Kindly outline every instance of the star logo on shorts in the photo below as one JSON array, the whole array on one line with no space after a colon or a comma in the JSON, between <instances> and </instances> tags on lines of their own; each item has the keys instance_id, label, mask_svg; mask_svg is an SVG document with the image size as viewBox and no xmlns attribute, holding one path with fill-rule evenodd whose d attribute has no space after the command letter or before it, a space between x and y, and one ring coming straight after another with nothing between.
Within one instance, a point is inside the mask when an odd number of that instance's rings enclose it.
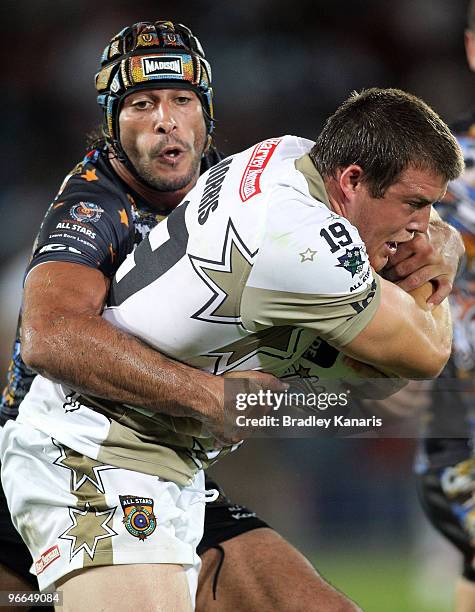
<instances>
[{"instance_id":1,"label":"star logo on shorts","mask_svg":"<svg viewBox=\"0 0 475 612\"><path fill-rule=\"evenodd\" d=\"M118 534L109 526L117 507L109 508L103 511L98 511L92 508L87 501L83 510L76 508L69 507L69 512L72 524L59 538L71 541L70 561L79 551L84 550L89 556L92 561L98 544L103 539L110 538Z\"/></svg>"},{"instance_id":2,"label":"star logo on shorts","mask_svg":"<svg viewBox=\"0 0 475 612\"><path fill-rule=\"evenodd\" d=\"M54 445L59 449L61 453L59 457L52 462L56 465L71 471L71 487L72 491L77 491L87 482L93 485L103 495L105 491L101 476L101 470L119 469L114 466L106 465L82 455L71 449L64 447L53 440Z\"/></svg>"}]
</instances>

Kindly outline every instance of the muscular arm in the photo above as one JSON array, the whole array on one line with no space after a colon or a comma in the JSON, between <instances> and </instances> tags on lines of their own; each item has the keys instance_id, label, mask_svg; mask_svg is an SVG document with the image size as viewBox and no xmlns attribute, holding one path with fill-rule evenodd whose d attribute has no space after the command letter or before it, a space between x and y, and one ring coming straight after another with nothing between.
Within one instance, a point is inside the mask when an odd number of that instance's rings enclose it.
<instances>
[{"instance_id":1,"label":"muscular arm","mask_svg":"<svg viewBox=\"0 0 475 612\"><path fill-rule=\"evenodd\" d=\"M173 416L193 416L205 420L222 410L223 392L222 379L166 358L140 341L115 327L101 317L110 282L100 271L82 265L63 262L49 262L34 268L27 278L24 293L22 328L22 356L26 364L43 375L83 393L156 410Z\"/></svg>"},{"instance_id":2,"label":"muscular arm","mask_svg":"<svg viewBox=\"0 0 475 612\"><path fill-rule=\"evenodd\" d=\"M341 350L354 358L378 367L383 368L407 378L432 378L438 375L450 356L452 336L451 319L447 300L438 306L431 309L426 301L432 290L429 282L417 291L408 294L392 283L381 279L381 302L376 313L371 321L359 335Z\"/></svg>"}]
</instances>

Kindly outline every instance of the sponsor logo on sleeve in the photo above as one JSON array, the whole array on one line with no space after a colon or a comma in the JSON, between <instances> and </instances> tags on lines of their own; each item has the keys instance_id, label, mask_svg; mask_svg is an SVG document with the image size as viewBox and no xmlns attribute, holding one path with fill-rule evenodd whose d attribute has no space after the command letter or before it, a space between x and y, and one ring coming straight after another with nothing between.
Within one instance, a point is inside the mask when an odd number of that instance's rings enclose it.
<instances>
[{"instance_id":1,"label":"sponsor logo on sleeve","mask_svg":"<svg viewBox=\"0 0 475 612\"><path fill-rule=\"evenodd\" d=\"M96 233L86 227L77 224L73 224L69 222L64 221L60 222L56 225L56 229L72 231L77 232L83 234L93 240L96 238Z\"/></svg>"},{"instance_id":2,"label":"sponsor logo on sleeve","mask_svg":"<svg viewBox=\"0 0 475 612\"><path fill-rule=\"evenodd\" d=\"M353 302L350 304L357 314L361 313L372 301L376 293L377 285L375 280L373 280L370 291L365 299L358 301Z\"/></svg>"},{"instance_id":3,"label":"sponsor logo on sleeve","mask_svg":"<svg viewBox=\"0 0 475 612\"><path fill-rule=\"evenodd\" d=\"M71 246L67 245L56 243L46 245L39 250L39 254L49 252L58 252L65 251L77 254L81 254L81 251Z\"/></svg>"},{"instance_id":4,"label":"sponsor logo on sleeve","mask_svg":"<svg viewBox=\"0 0 475 612\"><path fill-rule=\"evenodd\" d=\"M359 279L354 285L350 287L350 292L354 292L355 291L365 284L370 278L371 274L371 269L369 265L365 271L364 269L362 273L359 278Z\"/></svg>"},{"instance_id":5,"label":"sponsor logo on sleeve","mask_svg":"<svg viewBox=\"0 0 475 612\"><path fill-rule=\"evenodd\" d=\"M60 557L60 553L59 549L57 545L55 545L47 550L41 554L40 558L35 562L36 575L40 574L50 565L57 559Z\"/></svg>"},{"instance_id":6,"label":"sponsor logo on sleeve","mask_svg":"<svg viewBox=\"0 0 475 612\"><path fill-rule=\"evenodd\" d=\"M337 258L339 262L335 267L340 267L346 270L351 274L352 278L356 275L362 272L366 262L362 257L361 250L358 246L350 249L346 249L345 254Z\"/></svg>"},{"instance_id":7,"label":"sponsor logo on sleeve","mask_svg":"<svg viewBox=\"0 0 475 612\"><path fill-rule=\"evenodd\" d=\"M269 139L257 144L252 153L250 160L245 169L241 180L239 193L242 201L244 202L261 192L260 185L260 177L282 138Z\"/></svg>"},{"instance_id":8,"label":"sponsor logo on sleeve","mask_svg":"<svg viewBox=\"0 0 475 612\"><path fill-rule=\"evenodd\" d=\"M164 56L162 57L144 57L141 61L144 76L172 75L183 77L183 71L182 58L178 56Z\"/></svg>"},{"instance_id":9,"label":"sponsor logo on sleeve","mask_svg":"<svg viewBox=\"0 0 475 612\"><path fill-rule=\"evenodd\" d=\"M101 207L94 203L88 202L79 202L71 207L70 212L71 216L76 220L82 222L96 222L100 219L102 214L104 211Z\"/></svg>"}]
</instances>

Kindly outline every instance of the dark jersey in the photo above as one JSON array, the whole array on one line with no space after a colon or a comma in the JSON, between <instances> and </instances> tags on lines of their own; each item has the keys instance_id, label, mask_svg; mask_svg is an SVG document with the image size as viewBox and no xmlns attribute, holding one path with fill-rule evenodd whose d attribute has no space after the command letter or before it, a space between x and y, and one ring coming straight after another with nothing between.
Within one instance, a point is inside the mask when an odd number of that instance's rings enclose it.
<instances>
[{"instance_id":1,"label":"dark jersey","mask_svg":"<svg viewBox=\"0 0 475 612\"><path fill-rule=\"evenodd\" d=\"M77 263L100 270L106 277L111 278L126 257L134 248L169 211L152 210L144 199L131 189L119 178L110 165L106 147L92 149L66 178L45 216L36 239L27 273L34 267L45 262L58 261ZM3 392L0 408L0 425L17 416L19 405L30 388L35 373L24 364L20 352L21 314L20 316L7 378L7 385ZM213 149L202 161L202 172L221 159L219 153Z\"/></svg>"}]
</instances>

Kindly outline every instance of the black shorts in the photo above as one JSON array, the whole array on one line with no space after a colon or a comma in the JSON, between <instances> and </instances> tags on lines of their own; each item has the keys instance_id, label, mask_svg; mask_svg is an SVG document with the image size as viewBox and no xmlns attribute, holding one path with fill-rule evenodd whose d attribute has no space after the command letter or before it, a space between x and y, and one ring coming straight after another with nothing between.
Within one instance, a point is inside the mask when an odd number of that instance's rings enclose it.
<instances>
[{"instance_id":1,"label":"black shorts","mask_svg":"<svg viewBox=\"0 0 475 612\"><path fill-rule=\"evenodd\" d=\"M264 527L269 527L269 525L258 517L255 512L245 507L234 503L226 496L224 492L218 484L206 475L206 489L217 489L220 493L218 498L214 501L206 504L204 531L203 537L197 548L198 555L201 555L209 549L217 547L219 544L243 533Z\"/></svg>"},{"instance_id":2,"label":"black shorts","mask_svg":"<svg viewBox=\"0 0 475 612\"><path fill-rule=\"evenodd\" d=\"M475 500L470 489L473 481L473 487L475 491L475 472L473 477L467 475L467 465L468 461L475 463L474 458L460 463L442 468L431 468L423 474L416 477L418 495L423 509L428 518L435 528L451 542L463 554L463 576L468 580L475 582L475 570L473 566L473 561L475 554L475 520L471 517L475 516Z\"/></svg>"},{"instance_id":3,"label":"black shorts","mask_svg":"<svg viewBox=\"0 0 475 612\"><path fill-rule=\"evenodd\" d=\"M257 517L255 513L245 507L232 503L217 484L206 476L206 489L219 489L220 494L217 500L206 504L204 535L198 547L198 554L202 555L208 549L217 547L223 542L241 534L262 527L269 527L266 523ZM34 591L38 589L37 578L28 571L33 562L29 552L18 533L13 526L3 490L0 485L0 563L4 565L25 579L31 586Z\"/></svg>"}]
</instances>

